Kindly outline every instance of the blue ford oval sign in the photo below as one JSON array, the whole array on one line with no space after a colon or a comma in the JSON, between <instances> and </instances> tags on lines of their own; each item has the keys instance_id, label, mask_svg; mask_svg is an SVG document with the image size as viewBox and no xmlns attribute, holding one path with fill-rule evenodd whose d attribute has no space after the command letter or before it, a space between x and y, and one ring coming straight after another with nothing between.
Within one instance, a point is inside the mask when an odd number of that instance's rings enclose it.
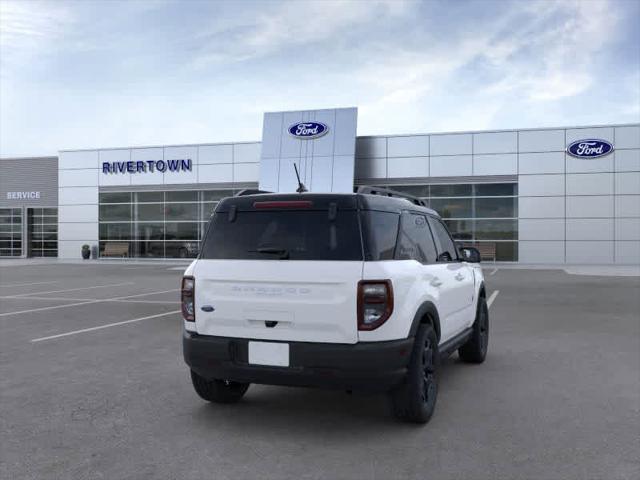
<instances>
[{"instance_id":1,"label":"blue ford oval sign","mask_svg":"<svg viewBox=\"0 0 640 480\"><path fill-rule=\"evenodd\" d=\"M298 138L303 139L312 139L320 137L326 134L329 130L328 126L322 123L318 122L302 122L291 125L288 130L291 135Z\"/></svg>"},{"instance_id":2,"label":"blue ford oval sign","mask_svg":"<svg viewBox=\"0 0 640 480\"><path fill-rule=\"evenodd\" d=\"M589 158L587 159L602 157L612 152L614 148L612 144L604 140L596 139L586 139L584 140L579 140L572 143L567 147L567 153L575 157L582 158Z\"/></svg>"}]
</instances>

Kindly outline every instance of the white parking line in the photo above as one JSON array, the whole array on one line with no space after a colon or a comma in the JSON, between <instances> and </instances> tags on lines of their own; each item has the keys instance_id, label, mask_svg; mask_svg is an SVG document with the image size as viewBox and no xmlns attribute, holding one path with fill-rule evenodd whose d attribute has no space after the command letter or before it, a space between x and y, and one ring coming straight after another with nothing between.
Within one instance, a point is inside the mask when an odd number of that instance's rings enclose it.
<instances>
[{"instance_id":1,"label":"white parking line","mask_svg":"<svg viewBox=\"0 0 640 480\"><path fill-rule=\"evenodd\" d=\"M17 297L25 297L31 295L39 295L55 293L59 293L73 291L92 289L112 287L119 286L129 285L133 285L135 282L123 282L125 283L110 284L104 285L100 285L88 287L82 287L70 289L66 289L53 291L38 292L34 292L15 295Z\"/></svg>"},{"instance_id":2,"label":"white parking line","mask_svg":"<svg viewBox=\"0 0 640 480\"><path fill-rule=\"evenodd\" d=\"M159 294L163 293L176 292L173 288L172 290L149 292L148 293L132 295L108 299L90 300L82 301L75 303L61 305L51 306L25 310L2 313L0 313L0 317L36 312L77 306L111 301L116 300L121 300L148 295ZM18 296L13 297L29 299L31 297Z\"/></svg>"},{"instance_id":3,"label":"white parking line","mask_svg":"<svg viewBox=\"0 0 640 480\"><path fill-rule=\"evenodd\" d=\"M37 285L48 284L59 283L56 281L51 281L47 282L40 282L28 283L14 284L0 285L0 288L13 287L26 286Z\"/></svg>"},{"instance_id":4,"label":"white parking line","mask_svg":"<svg viewBox=\"0 0 640 480\"><path fill-rule=\"evenodd\" d=\"M167 312L159 314L148 316L138 318L99 326L64 333L50 336L33 339L30 341L34 343L52 339L59 338L76 334L94 331L120 325L122 325L160 317L180 313L180 309L175 311Z\"/></svg>"},{"instance_id":5,"label":"white parking line","mask_svg":"<svg viewBox=\"0 0 640 480\"><path fill-rule=\"evenodd\" d=\"M43 307L32 309L17 311L2 313L0 313L0 317L2 317L21 314L57 309L83 305L97 303L100 301L85 301L76 303L60 305L45 307Z\"/></svg>"},{"instance_id":6,"label":"white parking line","mask_svg":"<svg viewBox=\"0 0 640 480\"><path fill-rule=\"evenodd\" d=\"M499 294L499 290L495 290L490 296L488 300L487 301L487 306L490 307L498 295Z\"/></svg>"},{"instance_id":7,"label":"white parking line","mask_svg":"<svg viewBox=\"0 0 640 480\"><path fill-rule=\"evenodd\" d=\"M5 296L0 296L0 300L22 300L51 301L69 301L74 302L93 301L110 302L133 303L165 304L174 304L179 303L179 298L174 301L138 300L129 300L116 298L114 299L80 298L58 297L35 297L31 296L27 297Z\"/></svg>"},{"instance_id":8,"label":"white parking line","mask_svg":"<svg viewBox=\"0 0 640 480\"><path fill-rule=\"evenodd\" d=\"M498 270L499 269L495 268L488 274L490 275L494 275Z\"/></svg>"}]
</instances>

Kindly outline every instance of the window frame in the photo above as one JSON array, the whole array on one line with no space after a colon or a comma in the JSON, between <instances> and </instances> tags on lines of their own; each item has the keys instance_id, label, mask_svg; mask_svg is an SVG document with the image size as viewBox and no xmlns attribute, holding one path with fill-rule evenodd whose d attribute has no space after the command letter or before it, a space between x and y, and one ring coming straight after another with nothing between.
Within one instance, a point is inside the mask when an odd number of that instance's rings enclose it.
<instances>
[{"instance_id":1,"label":"window frame","mask_svg":"<svg viewBox=\"0 0 640 480\"><path fill-rule=\"evenodd\" d=\"M446 225L442 219L431 215L427 215L434 240L436 247L437 252L436 263L459 263L463 260L461 260L457 244L451 235ZM434 231L435 229L431 226L431 222L439 222L444 229L445 232L452 243L455 255L455 257L448 261L442 261L438 260L443 253L446 253L442 248L439 237Z\"/></svg>"},{"instance_id":2,"label":"window frame","mask_svg":"<svg viewBox=\"0 0 640 480\"><path fill-rule=\"evenodd\" d=\"M402 260L396 257L398 252L400 243L402 236L402 221L409 215L415 215L423 217L425 219L427 230L429 236L426 241L430 240L433 245L436 255L434 261L420 261L415 258L410 259L414 260L422 265L432 265L437 263L438 249L429 220L430 215L428 213L414 210L403 210L400 215L398 225L398 229L394 254L394 261Z\"/></svg>"}]
</instances>

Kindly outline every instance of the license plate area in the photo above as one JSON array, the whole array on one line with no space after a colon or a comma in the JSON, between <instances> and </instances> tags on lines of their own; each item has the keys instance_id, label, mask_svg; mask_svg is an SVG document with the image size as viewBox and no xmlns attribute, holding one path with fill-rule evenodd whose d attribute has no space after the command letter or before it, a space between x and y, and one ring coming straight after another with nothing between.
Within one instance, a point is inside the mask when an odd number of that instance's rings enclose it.
<instances>
[{"instance_id":1,"label":"license plate area","mask_svg":"<svg viewBox=\"0 0 640 480\"><path fill-rule=\"evenodd\" d=\"M259 365L285 367L289 367L289 343L284 343L264 342L248 341L248 363L254 365Z\"/></svg>"}]
</instances>

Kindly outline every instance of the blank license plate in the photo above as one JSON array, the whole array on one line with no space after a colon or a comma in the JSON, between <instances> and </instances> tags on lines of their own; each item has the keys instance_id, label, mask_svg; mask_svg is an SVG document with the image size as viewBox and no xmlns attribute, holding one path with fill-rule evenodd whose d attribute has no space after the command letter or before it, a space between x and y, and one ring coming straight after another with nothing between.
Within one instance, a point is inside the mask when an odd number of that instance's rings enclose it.
<instances>
[{"instance_id":1,"label":"blank license plate","mask_svg":"<svg viewBox=\"0 0 640 480\"><path fill-rule=\"evenodd\" d=\"M285 343L257 342L249 341L248 346L248 361L250 364L289 367L289 344Z\"/></svg>"}]
</instances>

